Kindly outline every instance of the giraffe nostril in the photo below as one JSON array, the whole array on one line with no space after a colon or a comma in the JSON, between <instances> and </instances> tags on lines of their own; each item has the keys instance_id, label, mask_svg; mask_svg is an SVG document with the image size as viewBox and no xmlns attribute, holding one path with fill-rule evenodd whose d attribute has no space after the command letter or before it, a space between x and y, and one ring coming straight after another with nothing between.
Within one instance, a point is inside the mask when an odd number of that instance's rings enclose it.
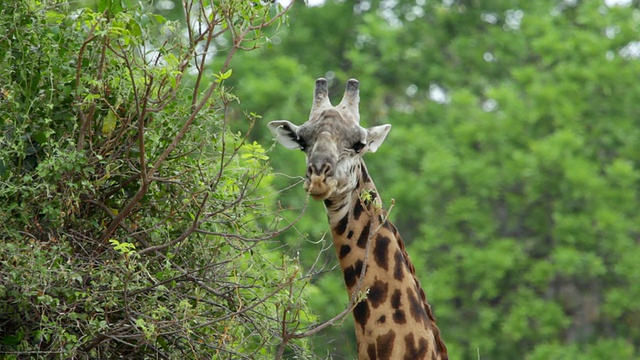
<instances>
[{"instance_id":1,"label":"giraffe nostril","mask_svg":"<svg viewBox=\"0 0 640 360\"><path fill-rule=\"evenodd\" d=\"M322 168L321 171L322 174L326 176L324 177L332 175L333 171L332 167L330 163L325 163Z\"/></svg>"},{"instance_id":2,"label":"giraffe nostril","mask_svg":"<svg viewBox=\"0 0 640 360\"><path fill-rule=\"evenodd\" d=\"M333 173L333 168L331 164L327 162L323 163L308 164L307 168L307 177L311 177L312 175L321 176L328 177L326 176L331 176Z\"/></svg>"}]
</instances>

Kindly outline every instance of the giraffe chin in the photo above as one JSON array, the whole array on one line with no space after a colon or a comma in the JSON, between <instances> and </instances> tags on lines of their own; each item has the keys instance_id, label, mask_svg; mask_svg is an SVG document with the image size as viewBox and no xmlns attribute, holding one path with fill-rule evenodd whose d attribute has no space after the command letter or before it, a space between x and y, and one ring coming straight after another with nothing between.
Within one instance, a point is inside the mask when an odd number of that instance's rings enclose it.
<instances>
[{"instance_id":1,"label":"giraffe chin","mask_svg":"<svg viewBox=\"0 0 640 360\"><path fill-rule=\"evenodd\" d=\"M322 201L328 198L329 197L328 194L324 193L326 194L319 194L317 195L311 194L311 196L314 200L321 201Z\"/></svg>"},{"instance_id":2,"label":"giraffe chin","mask_svg":"<svg viewBox=\"0 0 640 360\"><path fill-rule=\"evenodd\" d=\"M309 193L314 200L322 201L328 198L333 194L335 186L332 186L325 181L313 181L307 180L304 185L305 191Z\"/></svg>"}]
</instances>

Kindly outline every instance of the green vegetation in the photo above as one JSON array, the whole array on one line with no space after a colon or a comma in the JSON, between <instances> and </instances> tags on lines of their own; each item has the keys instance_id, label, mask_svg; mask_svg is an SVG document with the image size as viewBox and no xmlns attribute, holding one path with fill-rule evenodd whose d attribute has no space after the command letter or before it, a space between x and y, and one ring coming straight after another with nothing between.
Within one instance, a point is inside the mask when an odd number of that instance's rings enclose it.
<instances>
[{"instance_id":1,"label":"green vegetation","mask_svg":"<svg viewBox=\"0 0 640 360\"><path fill-rule=\"evenodd\" d=\"M246 139L258 116L249 112L235 115L244 132L229 131L229 105L238 101L225 82L234 75L228 63L238 50L253 48L264 42L264 28L283 22L283 7L229 1L204 9L195 2L186 8L190 29L139 6L113 1L101 2L97 9L71 8L64 2L27 0L3 5L0 14L0 82L2 97L0 101L0 184L0 358L117 358L134 354L136 358L270 358L278 347L283 328L309 323L305 302L301 295L305 282L295 260L277 250L273 240L281 230L280 215L273 211L274 193L264 148ZM305 355L305 340L290 342L285 354Z\"/></svg>"},{"instance_id":2,"label":"green vegetation","mask_svg":"<svg viewBox=\"0 0 640 360\"><path fill-rule=\"evenodd\" d=\"M640 273L636 264L640 256L639 236L640 132L636 115L640 113L638 5L608 6L602 1L365 1L328 1L320 7L294 7L290 13L290 30L282 33L271 50L246 56L235 68L247 77L236 83L237 94L246 100L243 104L270 120L285 118L299 124L307 119L315 77L327 76L337 97L350 76L361 82L361 117L365 127L389 122L394 126L381 150L365 159L387 206L396 199L391 218L402 233L453 359L634 359L640 357ZM338 270L314 280L322 296L310 297L311 307L323 320L340 311L348 301ZM297 232L287 242L301 248L301 259L308 267L322 246L314 243L326 233L322 207L314 205L297 225L298 233L308 234L310 242L299 242ZM319 357L330 353L352 359L356 351L350 322L313 339ZM303 154L292 162L291 155L277 148L272 155L274 169L286 174L303 175ZM282 200L298 207L305 198L298 187ZM332 249L322 255L329 268L336 262ZM256 83L264 80L274 87L264 92Z\"/></svg>"},{"instance_id":3,"label":"green vegetation","mask_svg":"<svg viewBox=\"0 0 640 360\"><path fill-rule=\"evenodd\" d=\"M273 146L265 120L287 119L299 124L307 120L315 78L328 77L331 94L339 96L348 77L361 80L361 118L366 127L390 122L393 127L383 147L365 160L387 206L396 199L390 216L402 234L453 359L635 359L640 357L639 187L640 183L640 84L639 6L633 1L532 1L330 0L314 8L297 1L283 18L281 5L255 1L218 1L209 13L195 5L157 1L147 9L132 1L91 1L92 10L56 0L0 3L0 354L7 358L113 358L133 354L140 358L354 358L355 342L351 317L330 327L315 326L343 311L348 304L321 203L308 202L298 178L304 174L304 157Z\"/></svg>"}]
</instances>

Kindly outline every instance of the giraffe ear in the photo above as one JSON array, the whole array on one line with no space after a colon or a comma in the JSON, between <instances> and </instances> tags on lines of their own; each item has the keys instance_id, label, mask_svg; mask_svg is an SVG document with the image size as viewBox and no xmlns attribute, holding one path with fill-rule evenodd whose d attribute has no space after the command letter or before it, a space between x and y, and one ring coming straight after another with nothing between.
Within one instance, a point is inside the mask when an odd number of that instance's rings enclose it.
<instances>
[{"instance_id":1,"label":"giraffe ear","mask_svg":"<svg viewBox=\"0 0 640 360\"><path fill-rule=\"evenodd\" d=\"M297 133L298 126L297 126L286 120L278 120L269 122L267 126L277 141L285 147L289 149L302 149L301 141Z\"/></svg>"},{"instance_id":2,"label":"giraffe ear","mask_svg":"<svg viewBox=\"0 0 640 360\"><path fill-rule=\"evenodd\" d=\"M385 139L387 135L391 128L391 125L385 124L386 125L377 126L367 129L367 138L368 150L371 152L376 152Z\"/></svg>"}]
</instances>

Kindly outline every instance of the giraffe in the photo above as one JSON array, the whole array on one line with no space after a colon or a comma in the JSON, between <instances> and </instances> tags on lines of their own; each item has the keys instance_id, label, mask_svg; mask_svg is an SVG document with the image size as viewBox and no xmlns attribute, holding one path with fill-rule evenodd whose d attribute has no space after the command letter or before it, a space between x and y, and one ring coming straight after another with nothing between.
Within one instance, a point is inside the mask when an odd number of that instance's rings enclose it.
<instances>
[{"instance_id":1,"label":"giraffe","mask_svg":"<svg viewBox=\"0 0 640 360\"><path fill-rule=\"evenodd\" d=\"M356 304L353 309L356 331L358 359L405 359L409 360L430 359L448 359L447 349L440 335L435 319L397 229L387 218L381 204L379 195L362 158L366 152L376 152L392 127L387 124L366 129L359 125L359 82L355 79L349 79L342 101L335 107L330 104L326 79L320 78L316 81L310 119L299 127L286 120L271 121L267 126L279 143L289 149L300 149L305 152L307 164L304 188L313 199L323 201L327 212L334 244L349 295Z\"/></svg>"}]
</instances>

